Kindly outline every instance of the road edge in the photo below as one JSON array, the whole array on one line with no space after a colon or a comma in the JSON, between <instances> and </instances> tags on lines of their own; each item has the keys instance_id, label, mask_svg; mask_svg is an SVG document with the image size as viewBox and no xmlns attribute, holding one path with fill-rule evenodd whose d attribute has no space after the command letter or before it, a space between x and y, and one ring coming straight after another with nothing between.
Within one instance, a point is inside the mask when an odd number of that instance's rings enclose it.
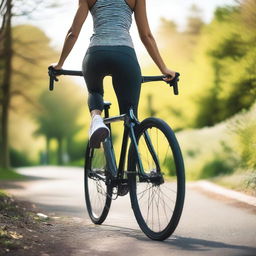
<instances>
[{"instance_id":1,"label":"road edge","mask_svg":"<svg viewBox=\"0 0 256 256\"><path fill-rule=\"evenodd\" d=\"M211 192L216 194L221 195L228 198L233 199L246 204L256 207L256 197L250 196L240 192L225 188L221 186L205 180L200 180L202 181L191 182L187 183L188 187L193 188L199 188L206 191Z\"/></svg>"}]
</instances>

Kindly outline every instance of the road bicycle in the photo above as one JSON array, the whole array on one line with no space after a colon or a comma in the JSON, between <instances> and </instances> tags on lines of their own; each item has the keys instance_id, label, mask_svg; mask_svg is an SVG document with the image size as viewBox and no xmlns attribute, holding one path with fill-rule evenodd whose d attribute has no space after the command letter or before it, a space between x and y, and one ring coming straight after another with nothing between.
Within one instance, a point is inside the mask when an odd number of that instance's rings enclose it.
<instances>
[{"instance_id":1,"label":"road bicycle","mask_svg":"<svg viewBox=\"0 0 256 256\"><path fill-rule=\"evenodd\" d=\"M158 118L152 117L147 118L141 122L135 117L132 108L125 114L110 117L109 112L111 102L104 102L104 123L110 128L110 136L102 143L100 148L90 148L88 143L85 155L84 178L84 184L86 204L88 213L93 223L98 224L102 224L108 215L112 200L124 195L130 194L131 205L138 224L143 232L150 238L154 240L164 240L170 236L176 228L179 222L182 213L185 195L185 176L184 165L181 151L177 140L174 133L168 124L164 121ZM119 163L117 164L113 145L114 143L111 127L114 122L123 122L124 125ZM58 80L56 76L60 75L83 76L82 71L60 70L55 70L49 66L50 86L51 91L54 87L54 81ZM177 72L175 78L167 83L173 87L174 94L178 95L178 87L179 75ZM153 81L163 81L164 76L143 76L142 83Z\"/></svg>"}]
</instances>

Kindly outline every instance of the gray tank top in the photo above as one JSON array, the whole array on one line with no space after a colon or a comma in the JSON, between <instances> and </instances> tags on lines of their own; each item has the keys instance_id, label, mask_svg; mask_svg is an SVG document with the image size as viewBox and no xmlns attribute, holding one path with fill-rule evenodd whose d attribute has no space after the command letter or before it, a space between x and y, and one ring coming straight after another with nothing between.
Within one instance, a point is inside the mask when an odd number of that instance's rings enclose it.
<instances>
[{"instance_id":1,"label":"gray tank top","mask_svg":"<svg viewBox=\"0 0 256 256\"><path fill-rule=\"evenodd\" d=\"M133 10L130 7L125 0L97 0L96 2L90 10L93 18L94 32L91 38L89 47L96 46L115 46L119 45L133 47L133 43L129 31L131 26Z\"/></svg>"}]
</instances>

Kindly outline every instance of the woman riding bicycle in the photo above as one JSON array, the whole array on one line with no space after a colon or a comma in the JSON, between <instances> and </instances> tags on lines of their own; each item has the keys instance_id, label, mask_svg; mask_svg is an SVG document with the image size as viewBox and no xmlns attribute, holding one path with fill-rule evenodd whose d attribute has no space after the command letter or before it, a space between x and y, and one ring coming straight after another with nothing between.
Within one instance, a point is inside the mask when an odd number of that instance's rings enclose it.
<instances>
[{"instance_id":1,"label":"woman riding bicycle","mask_svg":"<svg viewBox=\"0 0 256 256\"><path fill-rule=\"evenodd\" d=\"M101 115L103 108L103 80L105 76L111 75L114 89L118 100L119 108L121 114L126 113L132 107L136 116L139 101L141 81L141 72L134 49L133 43L129 32L132 21L132 14L134 14L139 34L141 39L149 54L162 73L167 76L166 81L170 80L175 76L175 72L167 68L161 57L157 46L149 26L147 18L145 0L79 0L79 5L71 27L68 31L58 63L53 65L53 69L61 69L65 61L73 47L79 35L82 26L90 10L93 19L94 29L94 33L91 38L89 46L84 58L82 67L85 80L89 92L88 99L88 104L92 119L91 125L89 133L91 147L99 147L101 142L109 135L109 129L103 122Z\"/></svg>"}]
</instances>

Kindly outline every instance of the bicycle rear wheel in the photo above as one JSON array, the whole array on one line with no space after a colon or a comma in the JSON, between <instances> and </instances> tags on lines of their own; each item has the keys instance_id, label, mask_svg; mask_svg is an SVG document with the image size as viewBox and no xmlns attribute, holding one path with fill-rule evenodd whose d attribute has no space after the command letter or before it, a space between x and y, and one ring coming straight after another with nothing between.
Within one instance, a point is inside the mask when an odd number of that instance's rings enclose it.
<instances>
[{"instance_id":1,"label":"bicycle rear wheel","mask_svg":"<svg viewBox=\"0 0 256 256\"><path fill-rule=\"evenodd\" d=\"M112 187L109 180L108 175L106 168L106 162L104 154L103 148L95 149L90 148L88 143L85 159L84 178L84 184L86 204L88 213L93 223L98 224L102 224L106 218L108 214L110 207L112 199Z\"/></svg>"},{"instance_id":2,"label":"bicycle rear wheel","mask_svg":"<svg viewBox=\"0 0 256 256\"><path fill-rule=\"evenodd\" d=\"M154 240L163 240L167 238L173 233L177 226L182 212L185 194L185 177L183 159L178 143L174 134L170 127L162 120L155 118L148 118L140 123L136 132L136 138L138 145L139 154L144 172L139 171L139 161L134 147L131 145L129 152L128 163L129 176L130 196L132 206L137 222L144 233L150 238Z\"/></svg>"}]
</instances>

